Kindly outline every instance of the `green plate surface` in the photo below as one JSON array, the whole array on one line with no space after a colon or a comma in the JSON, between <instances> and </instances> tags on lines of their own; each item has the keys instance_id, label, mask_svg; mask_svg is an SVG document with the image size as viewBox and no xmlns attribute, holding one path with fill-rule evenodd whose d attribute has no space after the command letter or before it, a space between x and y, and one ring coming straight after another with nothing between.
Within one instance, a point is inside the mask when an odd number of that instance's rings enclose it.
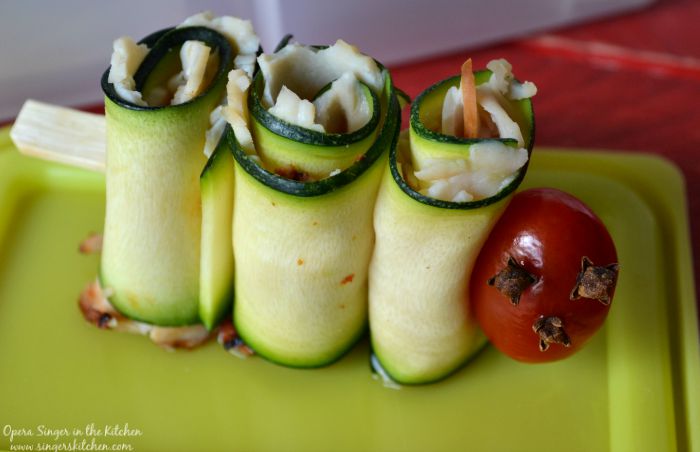
<instances>
[{"instance_id":1,"label":"green plate surface","mask_svg":"<svg viewBox=\"0 0 700 452\"><path fill-rule=\"evenodd\" d=\"M77 245L88 233L101 230L104 211L104 176L20 156L3 130L0 137L0 449L29 448L51 450L77 442L123 446L121 450L166 451L365 451L659 451L700 450L700 358L683 179L674 167L655 157L629 154L551 151L535 152L525 186L554 186L573 193L591 206L606 223L616 242L622 268L614 304L605 327L584 350L570 359L553 364L527 365L511 361L489 346L453 377L434 385L390 390L370 377L367 340L336 364L320 370L294 370L276 366L259 359L240 360L226 353L215 342L192 352L166 352L141 337L99 330L85 323L77 308L78 293L97 273L98 257L79 255ZM133 437L113 429L127 425Z\"/></svg>"}]
</instances>

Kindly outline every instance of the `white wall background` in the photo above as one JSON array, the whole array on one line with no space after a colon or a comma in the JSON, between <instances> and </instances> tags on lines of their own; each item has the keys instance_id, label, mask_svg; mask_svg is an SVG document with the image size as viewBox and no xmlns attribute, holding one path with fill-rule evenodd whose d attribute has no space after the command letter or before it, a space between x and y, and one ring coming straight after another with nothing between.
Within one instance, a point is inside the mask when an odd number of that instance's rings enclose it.
<instances>
[{"instance_id":1,"label":"white wall background","mask_svg":"<svg viewBox=\"0 0 700 452\"><path fill-rule=\"evenodd\" d=\"M99 77L109 64L112 42L116 37L128 35L138 39L156 30L179 23L187 16L203 10L251 19L265 49L271 51L285 32L293 33L298 42L324 44L343 38L386 64L390 64L477 45L613 11L648 4L651 0L296 0L124 0L112 1L78 0L0 0L0 120L14 117L26 98L67 105L79 105L101 101Z\"/></svg>"}]
</instances>

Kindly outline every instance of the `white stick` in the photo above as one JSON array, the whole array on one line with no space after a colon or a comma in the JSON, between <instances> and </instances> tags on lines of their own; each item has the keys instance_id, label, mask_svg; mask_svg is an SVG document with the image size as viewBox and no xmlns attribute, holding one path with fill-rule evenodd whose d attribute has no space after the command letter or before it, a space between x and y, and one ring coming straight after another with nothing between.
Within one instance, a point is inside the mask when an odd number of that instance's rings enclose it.
<instances>
[{"instance_id":1,"label":"white stick","mask_svg":"<svg viewBox=\"0 0 700 452\"><path fill-rule=\"evenodd\" d=\"M26 100L12 128L10 135L15 145L23 154L96 171L104 171L106 154L106 125L104 116L39 102L32 100Z\"/></svg>"}]
</instances>

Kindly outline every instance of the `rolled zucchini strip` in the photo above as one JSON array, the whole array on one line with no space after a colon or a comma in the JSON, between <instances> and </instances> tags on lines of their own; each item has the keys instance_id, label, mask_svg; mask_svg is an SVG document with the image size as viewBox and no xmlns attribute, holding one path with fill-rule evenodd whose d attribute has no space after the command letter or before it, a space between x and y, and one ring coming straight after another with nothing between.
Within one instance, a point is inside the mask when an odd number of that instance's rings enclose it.
<instances>
[{"instance_id":1,"label":"rolled zucchini strip","mask_svg":"<svg viewBox=\"0 0 700 452\"><path fill-rule=\"evenodd\" d=\"M232 154L223 144L222 139L209 159L200 177L202 218L199 314L201 320L208 330L213 330L228 311L232 308L233 294L234 263L231 232L233 211L234 167Z\"/></svg>"},{"instance_id":2,"label":"rolled zucchini strip","mask_svg":"<svg viewBox=\"0 0 700 452\"><path fill-rule=\"evenodd\" d=\"M469 314L468 285L474 262L485 239L525 175L527 164L521 161L511 166L512 160L531 154L534 138L534 118L530 99L514 100L502 95L500 101L522 131L523 144L512 138L488 137L491 132L483 131L478 138L470 139L442 133L443 126L451 119L445 116L450 108L450 89L456 91L461 79L457 76L437 83L421 93L412 105L410 120L410 137L403 135L398 146L392 150L378 196L374 220L376 242L369 272L369 317L373 352L386 373L395 381L404 384L422 384L442 379L457 369L484 345L485 339ZM480 100L495 94L485 86L492 78L491 70L474 73ZM460 190L460 182L472 188L470 192ZM505 165L505 170L493 169Z\"/></svg>"},{"instance_id":3,"label":"rolled zucchini strip","mask_svg":"<svg viewBox=\"0 0 700 452\"><path fill-rule=\"evenodd\" d=\"M143 61L133 60L133 53L113 57L112 66L102 77L107 125L106 212L100 282L111 294L109 301L125 316L154 325L177 326L199 322L200 247L202 219L199 176L207 161L203 151L210 113L223 98L227 74L240 48L226 35L205 26L181 26L154 33L140 42ZM115 68L115 59L126 59L126 74L122 68ZM204 67L197 52L208 52L209 56ZM189 19L204 23L209 16L202 14ZM187 58L194 59L195 64L184 66Z\"/></svg>"},{"instance_id":4,"label":"rolled zucchini strip","mask_svg":"<svg viewBox=\"0 0 700 452\"><path fill-rule=\"evenodd\" d=\"M335 361L354 344L366 329L367 309L367 271L373 244L372 215L376 194L389 151L395 144L400 126L399 107L389 73L374 61L350 48L350 59L376 67L376 81L334 61L328 55L338 51L337 45L325 49L291 44L272 56L263 55L259 59L261 71L253 81L248 98L252 143L241 145L241 134L230 130L226 136L235 158L235 202L233 234L235 260L237 264L235 279L234 323L239 334L257 353L274 362L292 367L319 367ZM348 73L356 77L357 100L371 110L366 123L355 130L332 133L311 128L321 115L300 120L298 114L329 90ZM287 87L296 98L284 100L281 86ZM266 92L278 81L278 89L265 101ZM277 115L301 122L304 126L291 123ZM323 74L310 80L309 74ZM282 70L274 73L274 65Z\"/></svg>"}]
</instances>

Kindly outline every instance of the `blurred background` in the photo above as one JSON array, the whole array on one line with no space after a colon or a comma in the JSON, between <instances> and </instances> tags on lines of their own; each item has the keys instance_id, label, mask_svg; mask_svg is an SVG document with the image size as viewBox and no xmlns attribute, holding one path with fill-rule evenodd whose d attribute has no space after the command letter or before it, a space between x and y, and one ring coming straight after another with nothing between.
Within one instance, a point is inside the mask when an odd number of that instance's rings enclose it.
<instances>
[{"instance_id":1,"label":"blurred background","mask_svg":"<svg viewBox=\"0 0 700 452\"><path fill-rule=\"evenodd\" d=\"M299 42L328 45L341 37L386 64L391 65L487 44L545 29L644 6L653 0L380 0L347 1L307 0L151 0L147 1L125 0L114 2L83 0L1 0L0 6L0 120L14 117L25 99L30 98L67 105L80 105L100 101L99 77L109 63L112 41L123 34L139 39L156 30L177 24L190 15L204 10L251 19L264 47L269 52L286 33L293 33Z\"/></svg>"}]
</instances>

